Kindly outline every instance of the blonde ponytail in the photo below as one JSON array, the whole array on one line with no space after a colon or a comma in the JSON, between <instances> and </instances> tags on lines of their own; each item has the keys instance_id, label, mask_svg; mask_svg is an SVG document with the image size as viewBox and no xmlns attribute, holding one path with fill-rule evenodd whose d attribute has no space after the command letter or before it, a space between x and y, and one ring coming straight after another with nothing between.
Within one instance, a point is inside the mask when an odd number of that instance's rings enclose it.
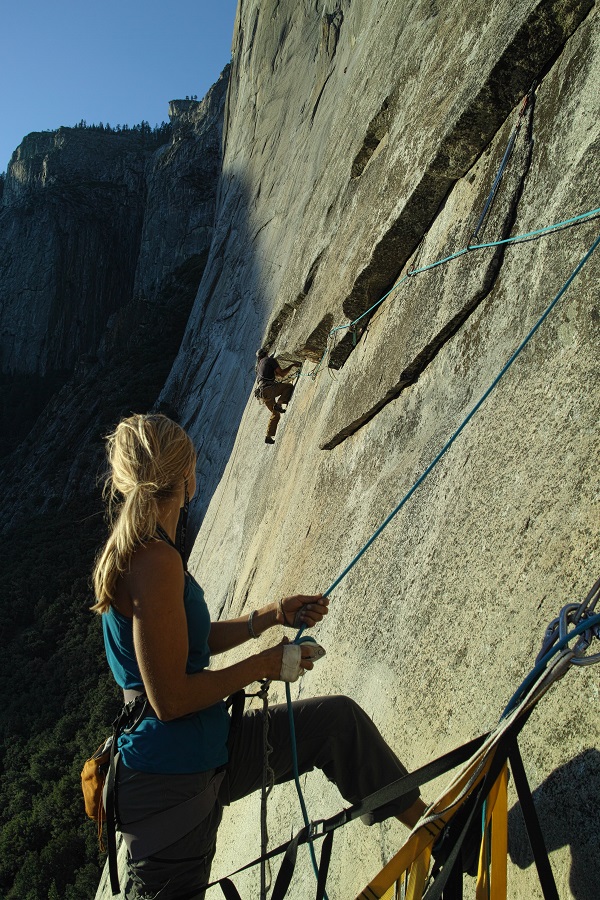
<instances>
[{"instance_id":1,"label":"blonde ponytail","mask_svg":"<svg viewBox=\"0 0 600 900\"><path fill-rule=\"evenodd\" d=\"M159 502L173 496L195 466L195 452L190 439L182 428L162 414L146 415L134 415L121 421L113 433L106 438L109 469L104 489L104 496L108 506L108 515L111 532L96 561L93 577L96 602L91 608L98 613L107 612L114 597L118 578L128 570L133 551L155 535L158 522Z\"/></svg>"}]
</instances>

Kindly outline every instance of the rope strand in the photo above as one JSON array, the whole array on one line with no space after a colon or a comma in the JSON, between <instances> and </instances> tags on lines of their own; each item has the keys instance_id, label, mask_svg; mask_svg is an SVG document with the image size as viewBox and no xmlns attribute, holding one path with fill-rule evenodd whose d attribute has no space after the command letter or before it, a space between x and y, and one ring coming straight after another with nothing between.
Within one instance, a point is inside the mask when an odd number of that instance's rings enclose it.
<instances>
[{"instance_id":1,"label":"rope strand","mask_svg":"<svg viewBox=\"0 0 600 900\"><path fill-rule=\"evenodd\" d=\"M356 564L407 502L443 457L492 392L552 311L594 252L600 243L600 236L598 236L534 325L509 358L491 384L421 475L341 573L324 592L324 596L329 596ZM574 636L600 623L600 616L595 616L591 620L582 622L564 639L558 642L554 648L546 654L522 684L505 709L503 717L507 716L514 707L533 678L538 675L551 657ZM295 729L290 687L286 682L286 697L289 721L294 779L305 825L310 828L310 822L299 779ZM308 841L314 871L318 881L318 869L312 841ZM298 642L306 626L301 626L294 641ZM591 599L594 588L587 599Z\"/></svg>"},{"instance_id":2,"label":"rope strand","mask_svg":"<svg viewBox=\"0 0 600 900\"><path fill-rule=\"evenodd\" d=\"M330 351L330 343L336 336L339 331L353 328L363 319L380 306L383 302L403 285L408 279L444 265L471 252L499 247L497 246L525 243L548 234L571 227L581 222L589 221L596 217L600 216L600 206L570 218L532 231L495 241L469 245L457 251L431 263L409 271L401 278L382 296L366 310L355 319L348 323L336 326L329 331L325 349L319 361L311 372L299 373L299 377L310 377L314 379L321 370L325 359Z\"/></svg>"}]
</instances>

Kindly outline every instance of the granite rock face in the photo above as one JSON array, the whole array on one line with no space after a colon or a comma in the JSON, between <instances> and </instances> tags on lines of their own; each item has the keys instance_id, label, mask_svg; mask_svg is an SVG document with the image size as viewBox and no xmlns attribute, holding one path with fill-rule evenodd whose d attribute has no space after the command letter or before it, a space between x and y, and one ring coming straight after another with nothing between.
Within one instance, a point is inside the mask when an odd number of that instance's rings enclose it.
<instances>
[{"instance_id":1,"label":"granite rock face","mask_svg":"<svg viewBox=\"0 0 600 900\"><path fill-rule=\"evenodd\" d=\"M201 102L174 101L171 105L172 135L147 129L116 132L79 128L29 135L12 156L0 213L0 416L2 424L0 447L8 490L0 503L3 529L35 510L59 507L72 492L85 496L94 487L99 465L99 439L125 411L149 408L155 401L178 348L211 243L220 162L224 102L228 69ZM22 486L36 484L36 493L25 492ZM30 440L18 446L30 430Z\"/></svg>"},{"instance_id":2,"label":"granite rock face","mask_svg":"<svg viewBox=\"0 0 600 900\"><path fill-rule=\"evenodd\" d=\"M514 4L358 3L241 3L238 8L214 240L184 341L161 398L175 407L199 447L196 522L201 525L190 562L215 615L242 615L283 593L325 591L419 477L487 389L597 237L597 221L588 221L515 245L475 250L404 281L354 329L342 328L378 302L404 275L468 247L514 128L514 149L477 243L523 234L596 208L599 167L600 31L596 7L588 1L526 2ZM596 288L600 259L596 251L493 393L422 486L332 595L331 614L318 632L328 654L293 692L295 696L348 693L362 705L411 769L491 727L534 660L546 626L566 602L582 599L598 573L598 316ZM593 899L600 874L595 853L600 830L596 809L569 796L569 772L579 771L588 797L599 792L597 678L593 669L576 669L541 702L520 739L526 768L539 805L560 896ZM398 822L369 829L354 822L334 844L330 897L353 898L395 850L406 833ZM300 381L272 448L263 443L268 412L252 397L254 350L266 342L281 360L305 359ZM258 853L258 796L226 809L212 874L218 878ZM510 898L541 897L511 786ZM293 786L278 786L270 799L269 830L274 844L302 823ZM310 817L329 816L345 803L324 777L315 772L303 780ZM310 896L315 889L308 854L302 854L290 896ZM257 872L237 878L242 895L257 896ZM283 700L282 688L273 686L272 699Z\"/></svg>"},{"instance_id":3,"label":"granite rock face","mask_svg":"<svg viewBox=\"0 0 600 900\"><path fill-rule=\"evenodd\" d=\"M169 111L172 128L153 131L146 127L118 132L87 128L62 128L55 132L28 135L12 156L0 209L0 308L1 456L14 449L56 393L75 378L78 391L87 376L108 380L101 368L119 347L126 348L134 362L136 337L153 323L169 315L181 333L204 268L211 240L220 165L223 112L228 69L201 102L173 101ZM140 345L149 344L142 335ZM159 369L167 358L163 353Z\"/></svg>"},{"instance_id":4,"label":"granite rock face","mask_svg":"<svg viewBox=\"0 0 600 900\"><path fill-rule=\"evenodd\" d=\"M202 101L172 101L168 109L173 134L172 140L155 153L146 172L147 196L133 295L148 298L156 297L161 290L168 289L182 269L195 281L194 288L198 286L211 242L215 211L216 189L221 167L221 150L224 103L228 80L228 68Z\"/></svg>"}]
</instances>

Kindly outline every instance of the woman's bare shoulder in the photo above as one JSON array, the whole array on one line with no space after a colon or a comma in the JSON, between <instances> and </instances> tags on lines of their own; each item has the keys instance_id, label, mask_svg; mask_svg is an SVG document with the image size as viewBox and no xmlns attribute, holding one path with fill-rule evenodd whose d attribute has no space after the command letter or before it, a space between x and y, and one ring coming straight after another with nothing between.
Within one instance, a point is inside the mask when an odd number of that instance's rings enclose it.
<instances>
[{"instance_id":1,"label":"woman's bare shoulder","mask_svg":"<svg viewBox=\"0 0 600 900\"><path fill-rule=\"evenodd\" d=\"M184 571L180 553L161 539L147 543L137 549L132 556L129 568L122 579L132 600L149 595L156 596L167 591L170 594L177 593L184 588Z\"/></svg>"}]
</instances>

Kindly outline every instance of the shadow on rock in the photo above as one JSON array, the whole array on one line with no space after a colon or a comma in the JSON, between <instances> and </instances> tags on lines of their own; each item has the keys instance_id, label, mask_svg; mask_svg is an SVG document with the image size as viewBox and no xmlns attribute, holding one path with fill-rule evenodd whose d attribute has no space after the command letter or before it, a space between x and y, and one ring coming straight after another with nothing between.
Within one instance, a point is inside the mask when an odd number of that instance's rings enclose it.
<instances>
[{"instance_id":1,"label":"shadow on rock","mask_svg":"<svg viewBox=\"0 0 600 900\"><path fill-rule=\"evenodd\" d=\"M570 889L575 900L598 900L600 884L600 857L597 844L597 835L600 828L600 809L597 801L600 796L600 751L592 749L583 752L566 764L556 769L532 794L548 853L568 845L571 853ZM509 843L508 848L511 860L522 869L528 868L534 862L519 802L509 811L508 822Z\"/></svg>"}]
</instances>

